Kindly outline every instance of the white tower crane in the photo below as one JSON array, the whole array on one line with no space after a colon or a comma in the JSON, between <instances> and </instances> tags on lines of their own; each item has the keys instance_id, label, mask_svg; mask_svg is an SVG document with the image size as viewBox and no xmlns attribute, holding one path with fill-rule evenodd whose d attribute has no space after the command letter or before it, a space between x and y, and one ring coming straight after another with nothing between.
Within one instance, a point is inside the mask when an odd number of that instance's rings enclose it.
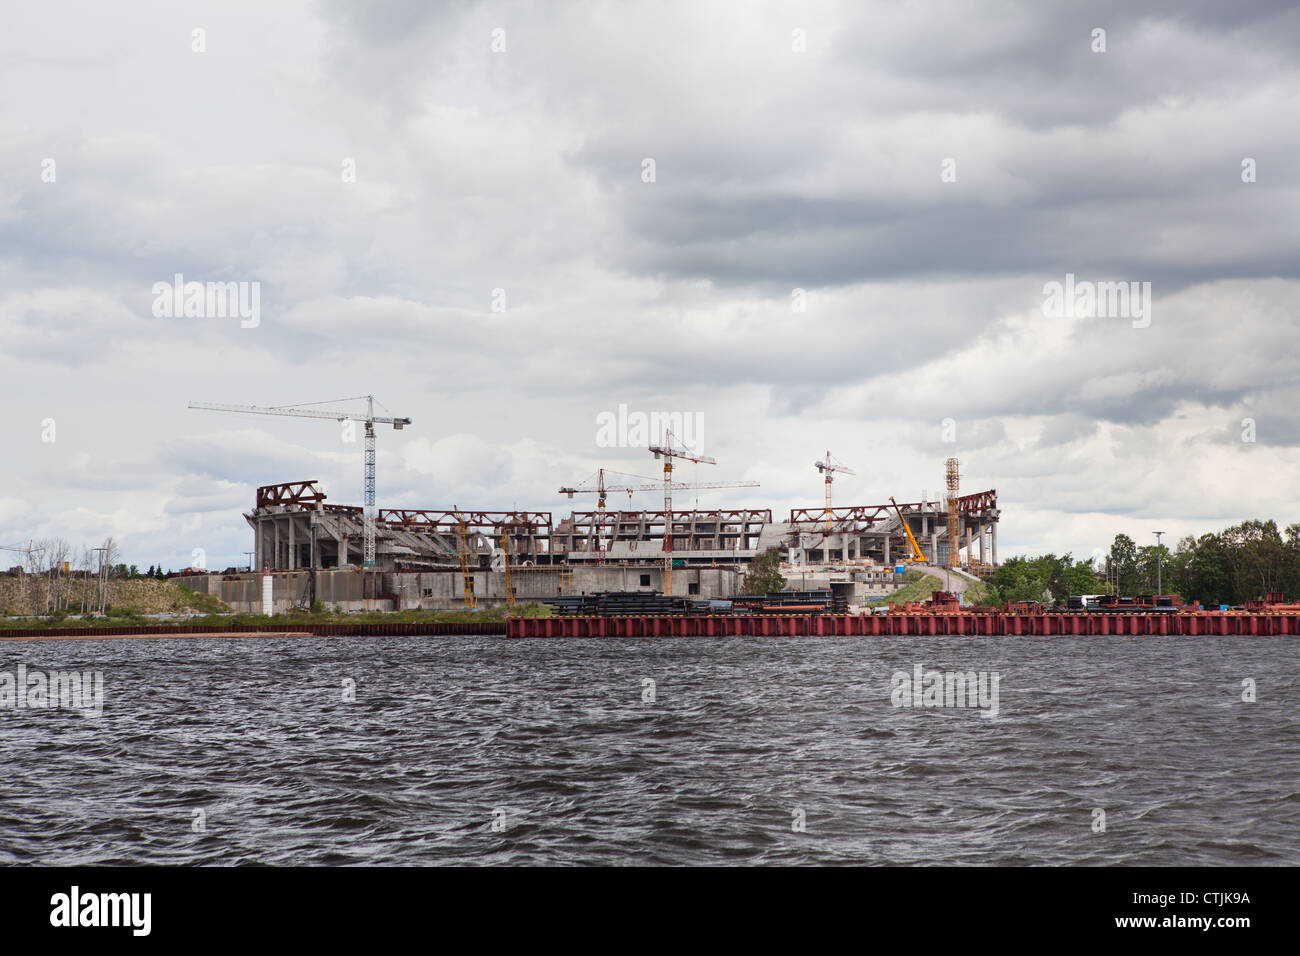
<instances>
[{"instance_id":1,"label":"white tower crane","mask_svg":"<svg viewBox=\"0 0 1300 956\"><path fill-rule=\"evenodd\" d=\"M666 429L662 444L649 446L649 450L656 460L663 458L663 482L665 523L664 534L664 555L665 595L672 595L672 572L673 522L672 501L673 477L673 459L678 458L696 463L716 464L716 459L695 453L675 442L672 432ZM710 483L695 483L693 487L759 487L758 483L745 481L724 484ZM678 485L683 488L688 486Z\"/></svg>"},{"instance_id":2,"label":"white tower crane","mask_svg":"<svg viewBox=\"0 0 1300 956\"><path fill-rule=\"evenodd\" d=\"M194 409L245 413L365 422L364 482L364 566L371 569L375 564L376 551L375 538L375 424L391 424L394 429L401 429L413 421L408 417L387 417L374 415L375 399L370 395L332 401L332 402L367 400L366 410L363 414L305 408L301 405L272 407L198 402L191 401L187 407ZM321 405L329 402L316 402L303 405Z\"/></svg>"}]
</instances>

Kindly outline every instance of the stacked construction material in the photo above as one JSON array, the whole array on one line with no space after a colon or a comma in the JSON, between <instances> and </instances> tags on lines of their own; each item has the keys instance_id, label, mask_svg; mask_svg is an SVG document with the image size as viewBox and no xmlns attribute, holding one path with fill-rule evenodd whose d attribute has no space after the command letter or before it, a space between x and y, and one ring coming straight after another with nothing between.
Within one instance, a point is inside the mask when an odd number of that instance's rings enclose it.
<instances>
[{"instance_id":1,"label":"stacked construction material","mask_svg":"<svg viewBox=\"0 0 1300 956\"><path fill-rule=\"evenodd\" d=\"M847 601L844 597L835 595L831 589L804 590L788 590L757 596L738 596L733 599L733 613L760 614L819 614L847 612Z\"/></svg>"},{"instance_id":2,"label":"stacked construction material","mask_svg":"<svg viewBox=\"0 0 1300 956\"><path fill-rule=\"evenodd\" d=\"M666 596L656 591L616 591L556 597L544 600L560 615L612 616L629 615L670 615L728 613L725 609L710 607L723 602L700 601L678 596Z\"/></svg>"},{"instance_id":3,"label":"stacked construction material","mask_svg":"<svg viewBox=\"0 0 1300 956\"><path fill-rule=\"evenodd\" d=\"M803 591L789 590L760 595L736 596L729 600L694 600L686 597L666 596L657 591L596 592L590 594L563 596L544 600L561 616L693 615L746 614L822 614L847 612L847 600L835 594L829 589Z\"/></svg>"}]
</instances>

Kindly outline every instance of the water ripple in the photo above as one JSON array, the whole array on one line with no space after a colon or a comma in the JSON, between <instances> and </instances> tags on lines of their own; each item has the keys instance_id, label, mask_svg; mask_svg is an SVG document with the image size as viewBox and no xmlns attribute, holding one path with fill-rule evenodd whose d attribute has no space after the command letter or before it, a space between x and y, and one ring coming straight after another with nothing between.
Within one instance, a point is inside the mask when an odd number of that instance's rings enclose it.
<instances>
[{"instance_id":1,"label":"water ripple","mask_svg":"<svg viewBox=\"0 0 1300 956\"><path fill-rule=\"evenodd\" d=\"M1294 865L1300 862L1298 647L1294 639L1093 639L1042 641L949 638L597 641L519 641L467 637L113 641L7 643L0 648L0 667L102 669L107 700L99 720L59 710L0 710L7 773L0 799L0 862L15 864L871 864ZM995 671L1001 675L999 714L891 706L890 674L925 669ZM1258 681L1258 701L1240 701L1242 679Z\"/></svg>"}]
</instances>

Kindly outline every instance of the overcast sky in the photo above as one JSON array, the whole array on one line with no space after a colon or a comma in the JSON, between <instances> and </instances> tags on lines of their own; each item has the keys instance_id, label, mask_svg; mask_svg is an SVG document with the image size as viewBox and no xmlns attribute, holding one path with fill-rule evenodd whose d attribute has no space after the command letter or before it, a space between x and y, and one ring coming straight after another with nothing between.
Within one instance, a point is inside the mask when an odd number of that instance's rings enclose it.
<instances>
[{"instance_id":1,"label":"overcast sky","mask_svg":"<svg viewBox=\"0 0 1300 956\"><path fill-rule=\"evenodd\" d=\"M9 4L0 38L0 545L57 535L82 543L117 536L130 563L184 567L197 547L214 567L238 563L252 544L242 515L259 484L316 478L335 502L361 504L363 452L333 422L187 411L188 400L285 406L372 393L412 427L379 432L379 506L551 510L595 507L554 494L602 466L654 478L657 466L644 450L597 446L600 413L670 411L700 416L703 450L719 464L681 467L679 479L760 481L762 488L698 493L699 506L816 506L823 496L813 462L828 450L858 472L836 482L837 504L913 500L942 488L945 457L961 458L965 491L998 489L1001 554L1095 551L1122 529L1144 544L1158 528L1177 538L1256 516L1299 521L1295 476L1300 458L1297 309L1300 304L1300 13L1293 3L1128 2L688 3L168 2ZM245 329L237 317L155 317L153 285L180 274L188 281L259 282L260 324ZM1151 283L1147 321L1112 315L1046 316L1044 286L1075 280Z\"/></svg>"}]
</instances>

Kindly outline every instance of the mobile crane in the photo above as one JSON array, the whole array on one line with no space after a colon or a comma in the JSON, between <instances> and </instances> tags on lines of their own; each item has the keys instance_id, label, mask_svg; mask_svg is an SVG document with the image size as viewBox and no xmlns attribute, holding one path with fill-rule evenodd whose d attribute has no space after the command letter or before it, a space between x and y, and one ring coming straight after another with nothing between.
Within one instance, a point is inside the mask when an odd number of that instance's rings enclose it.
<instances>
[{"instance_id":1,"label":"mobile crane","mask_svg":"<svg viewBox=\"0 0 1300 956\"><path fill-rule=\"evenodd\" d=\"M890 501L894 506L912 552L909 556L903 558L907 563L925 563L927 559L918 544L894 497L890 495Z\"/></svg>"}]
</instances>

